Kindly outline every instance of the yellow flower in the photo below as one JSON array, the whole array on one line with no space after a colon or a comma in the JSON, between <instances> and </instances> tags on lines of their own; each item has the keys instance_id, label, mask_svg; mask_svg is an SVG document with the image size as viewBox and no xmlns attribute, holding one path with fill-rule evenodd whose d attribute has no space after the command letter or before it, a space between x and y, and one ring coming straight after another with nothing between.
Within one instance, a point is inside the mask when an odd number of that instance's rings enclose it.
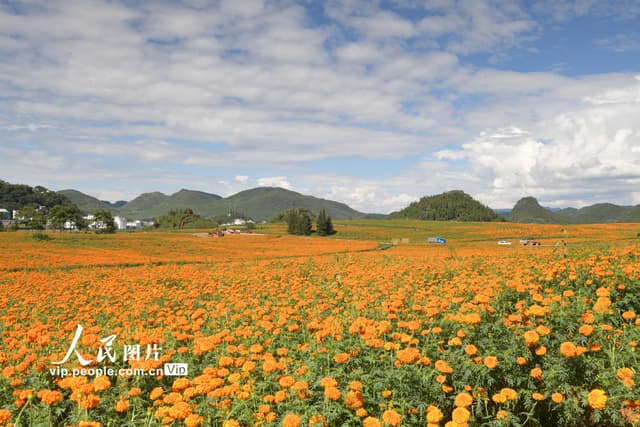
<instances>
[{"instance_id":1,"label":"yellow flower","mask_svg":"<svg viewBox=\"0 0 640 427\"><path fill-rule=\"evenodd\" d=\"M606 394L603 390L599 389L593 389L588 395L588 403L591 408L599 410L603 410L606 406L607 398Z\"/></svg>"}]
</instances>

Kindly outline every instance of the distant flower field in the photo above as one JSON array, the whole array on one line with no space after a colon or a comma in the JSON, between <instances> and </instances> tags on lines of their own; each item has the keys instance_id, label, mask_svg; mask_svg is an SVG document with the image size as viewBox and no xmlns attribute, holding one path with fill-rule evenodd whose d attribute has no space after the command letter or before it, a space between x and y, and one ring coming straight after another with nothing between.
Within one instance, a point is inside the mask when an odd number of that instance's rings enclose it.
<instances>
[{"instance_id":1,"label":"distant flower field","mask_svg":"<svg viewBox=\"0 0 640 427\"><path fill-rule=\"evenodd\" d=\"M53 240L36 241L27 233L0 233L0 425L27 426L422 426L618 426L640 424L640 253L634 224L572 227L501 224L441 224L399 221L336 223L337 235L331 239L282 236L277 226L265 229L266 235L232 236L217 239L177 233L135 233L110 236L52 233ZM532 236L542 241L542 247L498 246L496 240ZM447 245L428 245L424 237L432 234L448 236ZM188 374L173 376L166 366L188 366ZM61 375L75 369L93 370L91 375ZM409 239L407 244L380 244L395 238Z\"/></svg>"}]
</instances>

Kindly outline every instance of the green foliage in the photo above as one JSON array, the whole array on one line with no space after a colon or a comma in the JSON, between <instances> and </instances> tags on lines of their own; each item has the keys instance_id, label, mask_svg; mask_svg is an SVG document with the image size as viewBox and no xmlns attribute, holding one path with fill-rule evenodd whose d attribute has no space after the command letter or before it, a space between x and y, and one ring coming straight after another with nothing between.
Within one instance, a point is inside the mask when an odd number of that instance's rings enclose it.
<instances>
[{"instance_id":1,"label":"green foliage","mask_svg":"<svg viewBox=\"0 0 640 427\"><path fill-rule=\"evenodd\" d=\"M47 218L45 214L34 206L24 206L19 210L18 215L22 220L27 227L32 229L43 230L46 228Z\"/></svg>"},{"instance_id":2,"label":"green foliage","mask_svg":"<svg viewBox=\"0 0 640 427\"><path fill-rule=\"evenodd\" d=\"M312 212L305 208L292 208L283 212L274 218L274 220L284 220L287 224L287 231L289 234L300 235L310 235L312 231L312 225L314 218L314 216Z\"/></svg>"},{"instance_id":3,"label":"green foliage","mask_svg":"<svg viewBox=\"0 0 640 427\"><path fill-rule=\"evenodd\" d=\"M115 233L116 229L116 225L113 217L110 211L105 209L101 209L94 212L94 227L96 233Z\"/></svg>"},{"instance_id":4,"label":"green foliage","mask_svg":"<svg viewBox=\"0 0 640 427\"><path fill-rule=\"evenodd\" d=\"M217 222L203 218L197 214L190 208L180 208L178 209L172 210L158 218L157 225L158 223L158 228L173 229L196 228L206 228L217 227Z\"/></svg>"},{"instance_id":5,"label":"green foliage","mask_svg":"<svg viewBox=\"0 0 640 427\"><path fill-rule=\"evenodd\" d=\"M389 217L394 218L445 221L453 220L458 221L497 221L501 219L493 210L477 201L467 194L459 190L454 190L437 195L422 198L418 201L412 203L407 207L400 211L392 213Z\"/></svg>"},{"instance_id":6,"label":"green foliage","mask_svg":"<svg viewBox=\"0 0 640 427\"><path fill-rule=\"evenodd\" d=\"M71 204L70 200L64 196L41 186L32 187L27 185L19 184L13 184L0 180L0 207L10 210L17 210L25 206L44 206L50 208L56 205L60 205Z\"/></svg>"},{"instance_id":7,"label":"green foliage","mask_svg":"<svg viewBox=\"0 0 640 427\"><path fill-rule=\"evenodd\" d=\"M52 237L46 233L41 231L37 231L37 232L32 233L32 239L38 241L48 241L53 240L53 237Z\"/></svg>"},{"instance_id":8,"label":"green foliage","mask_svg":"<svg viewBox=\"0 0 640 427\"><path fill-rule=\"evenodd\" d=\"M327 215L324 209L322 209L319 214L316 222L317 226L317 231L318 235L322 236L326 236L330 235L335 234L335 231L332 222L331 217Z\"/></svg>"},{"instance_id":9,"label":"green foliage","mask_svg":"<svg viewBox=\"0 0 640 427\"><path fill-rule=\"evenodd\" d=\"M64 230L64 224L68 221L74 224L79 229L86 227L82 217L82 213L78 207L74 205L57 205L50 209L48 215L48 219L52 228L57 229Z\"/></svg>"}]
</instances>

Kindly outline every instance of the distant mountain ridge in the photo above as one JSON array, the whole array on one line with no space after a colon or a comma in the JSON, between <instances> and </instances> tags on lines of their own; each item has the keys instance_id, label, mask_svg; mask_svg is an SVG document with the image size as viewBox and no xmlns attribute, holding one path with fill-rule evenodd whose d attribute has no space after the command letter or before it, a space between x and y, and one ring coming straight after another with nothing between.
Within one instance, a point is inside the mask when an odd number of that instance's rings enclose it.
<instances>
[{"instance_id":1,"label":"distant mountain ridge","mask_svg":"<svg viewBox=\"0 0 640 427\"><path fill-rule=\"evenodd\" d=\"M588 206L579 209L573 208L569 208L553 211L546 208L542 207L534 197L526 197L519 200L506 218L509 222L532 223L586 224L628 222L640 222L640 205L632 206L621 206L609 203L601 203Z\"/></svg>"},{"instance_id":2,"label":"distant mountain ridge","mask_svg":"<svg viewBox=\"0 0 640 427\"><path fill-rule=\"evenodd\" d=\"M132 219L145 219L156 218L174 209L181 208L190 208L199 215L210 218L223 217L231 211L236 214L252 218L256 220L269 220L284 210L293 207L303 207L317 212L324 208L328 215L335 219L357 219L375 216L375 214L366 214L355 210L343 203L314 197L277 187L259 187L239 192L225 198L218 195L204 192L184 189L170 195L166 195L160 192L145 193L119 206L98 199L94 197L75 190L62 190L58 193L67 197L83 211L89 213L99 209L107 209L115 215L120 215Z\"/></svg>"}]
</instances>

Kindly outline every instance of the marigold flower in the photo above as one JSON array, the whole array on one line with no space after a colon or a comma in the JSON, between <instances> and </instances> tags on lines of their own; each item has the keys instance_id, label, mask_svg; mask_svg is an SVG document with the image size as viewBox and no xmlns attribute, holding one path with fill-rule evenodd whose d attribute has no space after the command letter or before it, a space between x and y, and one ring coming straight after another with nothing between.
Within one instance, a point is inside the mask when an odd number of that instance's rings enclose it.
<instances>
[{"instance_id":1,"label":"marigold flower","mask_svg":"<svg viewBox=\"0 0 640 427\"><path fill-rule=\"evenodd\" d=\"M11 412L8 410L4 409L0 409L0 423L4 423L10 419L11 417Z\"/></svg>"},{"instance_id":2,"label":"marigold flower","mask_svg":"<svg viewBox=\"0 0 640 427\"><path fill-rule=\"evenodd\" d=\"M292 387L295 383L296 382L294 378L290 376L282 376L278 381L279 385L283 388L288 388Z\"/></svg>"},{"instance_id":3,"label":"marigold flower","mask_svg":"<svg viewBox=\"0 0 640 427\"><path fill-rule=\"evenodd\" d=\"M629 368L623 367L618 370L616 374L617 378L619 378L623 383L626 387L631 387L635 384L634 377L634 372Z\"/></svg>"},{"instance_id":4,"label":"marigold flower","mask_svg":"<svg viewBox=\"0 0 640 427\"><path fill-rule=\"evenodd\" d=\"M466 407L470 406L473 402L473 397L468 393L464 392L457 395L454 402L454 405L458 407Z\"/></svg>"},{"instance_id":5,"label":"marigold flower","mask_svg":"<svg viewBox=\"0 0 640 427\"><path fill-rule=\"evenodd\" d=\"M577 356L577 350L575 345L571 342L563 342L560 346L560 353L564 356L568 358L574 357Z\"/></svg>"},{"instance_id":6,"label":"marigold flower","mask_svg":"<svg viewBox=\"0 0 640 427\"><path fill-rule=\"evenodd\" d=\"M471 344L465 346L464 350L466 354L471 356L477 354L478 349L477 348L475 345Z\"/></svg>"},{"instance_id":7,"label":"marigold flower","mask_svg":"<svg viewBox=\"0 0 640 427\"><path fill-rule=\"evenodd\" d=\"M382 393L382 397L387 398L391 397L392 393L392 391L390 390L384 390Z\"/></svg>"},{"instance_id":8,"label":"marigold flower","mask_svg":"<svg viewBox=\"0 0 640 427\"><path fill-rule=\"evenodd\" d=\"M322 378L320 382L321 386L325 388L330 387L337 387L338 384L335 378L329 377L324 377L326 378Z\"/></svg>"},{"instance_id":9,"label":"marigold flower","mask_svg":"<svg viewBox=\"0 0 640 427\"><path fill-rule=\"evenodd\" d=\"M410 364L416 362L420 359L420 353L418 349L413 347L409 347L402 350L398 351L397 355L397 359L401 362L406 364Z\"/></svg>"},{"instance_id":10,"label":"marigold flower","mask_svg":"<svg viewBox=\"0 0 640 427\"><path fill-rule=\"evenodd\" d=\"M393 410L385 410L382 416L383 421L387 424L391 426L399 426L402 420L402 416L400 414Z\"/></svg>"},{"instance_id":11,"label":"marigold flower","mask_svg":"<svg viewBox=\"0 0 640 427\"><path fill-rule=\"evenodd\" d=\"M542 345L535 349L535 354L539 356L544 356L547 352L547 348L543 345Z\"/></svg>"},{"instance_id":12,"label":"marigold flower","mask_svg":"<svg viewBox=\"0 0 640 427\"><path fill-rule=\"evenodd\" d=\"M184 420L184 422L185 426L190 427L194 427L198 426L204 421L203 417L197 414L189 414Z\"/></svg>"},{"instance_id":13,"label":"marigold flower","mask_svg":"<svg viewBox=\"0 0 640 427\"><path fill-rule=\"evenodd\" d=\"M379 419L372 417L368 417L363 420L363 427L380 427L383 425L382 424Z\"/></svg>"},{"instance_id":14,"label":"marigold flower","mask_svg":"<svg viewBox=\"0 0 640 427\"><path fill-rule=\"evenodd\" d=\"M129 409L130 405L129 401L121 399L117 401L115 406L115 410L120 413L127 411Z\"/></svg>"},{"instance_id":15,"label":"marigold flower","mask_svg":"<svg viewBox=\"0 0 640 427\"><path fill-rule=\"evenodd\" d=\"M427 422L432 423L439 423L444 417L443 413L441 411L438 407L431 405L429 405L427 409Z\"/></svg>"},{"instance_id":16,"label":"marigold flower","mask_svg":"<svg viewBox=\"0 0 640 427\"><path fill-rule=\"evenodd\" d=\"M587 337L591 335L593 331L593 327L592 326L587 324L583 324L578 330L579 333L584 336Z\"/></svg>"},{"instance_id":17,"label":"marigold flower","mask_svg":"<svg viewBox=\"0 0 640 427\"><path fill-rule=\"evenodd\" d=\"M530 374L531 377L536 380L541 381L542 381L542 370L538 367L531 369Z\"/></svg>"},{"instance_id":18,"label":"marigold flower","mask_svg":"<svg viewBox=\"0 0 640 427\"><path fill-rule=\"evenodd\" d=\"M357 417L362 418L366 416L367 416L368 413L366 409L362 408L358 408L355 413Z\"/></svg>"},{"instance_id":19,"label":"marigold flower","mask_svg":"<svg viewBox=\"0 0 640 427\"><path fill-rule=\"evenodd\" d=\"M517 399L517 393L514 389L505 387L500 390L500 394L504 395L507 400L513 401Z\"/></svg>"},{"instance_id":20,"label":"marigold flower","mask_svg":"<svg viewBox=\"0 0 640 427\"><path fill-rule=\"evenodd\" d=\"M335 363L341 364L346 362L350 359L350 355L347 353L339 353L335 355L334 355L333 359Z\"/></svg>"},{"instance_id":21,"label":"marigold flower","mask_svg":"<svg viewBox=\"0 0 640 427\"><path fill-rule=\"evenodd\" d=\"M335 387L326 387L324 391L324 396L329 399L335 401L336 401L341 398L341 393L339 389Z\"/></svg>"},{"instance_id":22,"label":"marigold flower","mask_svg":"<svg viewBox=\"0 0 640 427\"><path fill-rule=\"evenodd\" d=\"M498 358L495 356L487 356L484 360L484 364L487 368L492 369L494 369L498 364Z\"/></svg>"},{"instance_id":23,"label":"marigold flower","mask_svg":"<svg viewBox=\"0 0 640 427\"><path fill-rule=\"evenodd\" d=\"M497 393L492 396L492 398L493 402L498 403L503 403L507 401L507 399L505 395L501 393Z\"/></svg>"},{"instance_id":24,"label":"marigold flower","mask_svg":"<svg viewBox=\"0 0 640 427\"><path fill-rule=\"evenodd\" d=\"M588 403L591 408L599 410L603 410L606 406L606 401L607 403L608 398L606 394L603 390L599 389L593 389L588 395Z\"/></svg>"},{"instance_id":25,"label":"marigold flower","mask_svg":"<svg viewBox=\"0 0 640 427\"><path fill-rule=\"evenodd\" d=\"M535 400L539 401L544 400L544 395L540 393L536 392L535 391L532 395L532 398Z\"/></svg>"},{"instance_id":26,"label":"marigold flower","mask_svg":"<svg viewBox=\"0 0 640 427\"><path fill-rule=\"evenodd\" d=\"M152 401L157 399L163 395L164 391L161 387L156 387L151 391L149 396Z\"/></svg>"},{"instance_id":27,"label":"marigold flower","mask_svg":"<svg viewBox=\"0 0 640 427\"><path fill-rule=\"evenodd\" d=\"M435 362L435 368L438 372L447 374L453 372L453 368L450 367L446 362L442 360L439 360Z\"/></svg>"},{"instance_id":28,"label":"marigold flower","mask_svg":"<svg viewBox=\"0 0 640 427\"><path fill-rule=\"evenodd\" d=\"M516 358L516 363L519 365L525 365L527 362L525 358L521 356Z\"/></svg>"},{"instance_id":29,"label":"marigold flower","mask_svg":"<svg viewBox=\"0 0 640 427\"><path fill-rule=\"evenodd\" d=\"M452 421L453 421L459 424L463 424L468 422L470 418L470 413L467 409L462 407L458 407L453 410L452 415Z\"/></svg>"},{"instance_id":30,"label":"marigold flower","mask_svg":"<svg viewBox=\"0 0 640 427\"><path fill-rule=\"evenodd\" d=\"M562 402L564 398L562 394L563 393L555 392L551 395L551 398L553 402L558 404Z\"/></svg>"},{"instance_id":31,"label":"marigold flower","mask_svg":"<svg viewBox=\"0 0 640 427\"><path fill-rule=\"evenodd\" d=\"M501 420L508 420L509 418L509 413L505 410L499 410L496 414L496 419Z\"/></svg>"},{"instance_id":32,"label":"marigold flower","mask_svg":"<svg viewBox=\"0 0 640 427\"><path fill-rule=\"evenodd\" d=\"M535 331L531 330L524 332L524 339L526 344L530 347L534 346L535 344L539 342L540 338L539 334Z\"/></svg>"},{"instance_id":33,"label":"marigold flower","mask_svg":"<svg viewBox=\"0 0 640 427\"><path fill-rule=\"evenodd\" d=\"M301 419L298 415L294 414L287 414L283 419L282 426L285 427L299 427L301 424Z\"/></svg>"}]
</instances>

